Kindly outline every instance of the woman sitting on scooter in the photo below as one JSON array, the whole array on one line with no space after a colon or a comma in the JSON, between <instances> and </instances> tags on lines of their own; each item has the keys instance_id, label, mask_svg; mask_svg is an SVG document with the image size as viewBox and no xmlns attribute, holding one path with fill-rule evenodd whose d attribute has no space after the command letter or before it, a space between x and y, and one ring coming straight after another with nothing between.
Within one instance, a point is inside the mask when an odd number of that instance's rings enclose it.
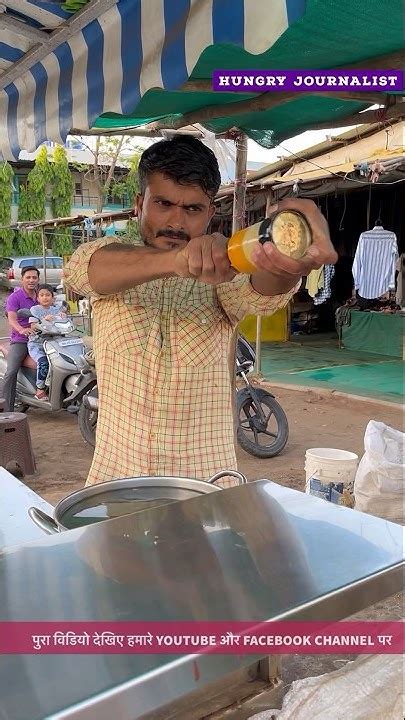
<instances>
[{"instance_id":1,"label":"woman sitting on scooter","mask_svg":"<svg viewBox=\"0 0 405 720\"><path fill-rule=\"evenodd\" d=\"M40 284L38 287L37 296L38 304L31 307L31 316L29 319L31 329L36 330L38 327L38 320L52 321L56 318L65 318L66 314L63 310L63 306L54 304L54 291L51 285L47 284ZM43 340L40 334L32 334L29 339L27 346L29 355L37 364L37 378L36 383L37 391L34 398L45 401L48 397L45 384L49 369L49 363L44 348Z\"/></svg>"}]
</instances>

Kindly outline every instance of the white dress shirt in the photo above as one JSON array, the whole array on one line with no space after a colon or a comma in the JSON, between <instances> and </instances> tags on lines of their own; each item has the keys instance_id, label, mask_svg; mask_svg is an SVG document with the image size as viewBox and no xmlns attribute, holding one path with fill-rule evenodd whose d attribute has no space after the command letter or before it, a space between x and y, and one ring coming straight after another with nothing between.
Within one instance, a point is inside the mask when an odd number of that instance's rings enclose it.
<instances>
[{"instance_id":1,"label":"white dress shirt","mask_svg":"<svg viewBox=\"0 0 405 720\"><path fill-rule=\"evenodd\" d=\"M355 287L361 297L367 299L375 299L380 297L391 289L395 289L395 270L398 253L397 239L395 233L376 225L372 230L363 232L360 236L352 268Z\"/></svg>"}]
</instances>

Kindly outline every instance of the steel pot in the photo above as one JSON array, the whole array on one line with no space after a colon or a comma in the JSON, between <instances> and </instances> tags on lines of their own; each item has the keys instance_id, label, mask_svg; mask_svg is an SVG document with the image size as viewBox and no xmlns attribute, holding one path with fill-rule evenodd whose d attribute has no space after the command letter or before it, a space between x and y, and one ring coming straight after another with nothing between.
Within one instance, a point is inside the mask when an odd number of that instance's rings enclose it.
<instances>
[{"instance_id":1,"label":"steel pot","mask_svg":"<svg viewBox=\"0 0 405 720\"><path fill-rule=\"evenodd\" d=\"M48 534L54 534L65 530L72 529L156 507L220 490L214 483L221 478L230 476L238 479L240 484L244 484L248 481L243 474L232 470L219 471L207 481L175 477L140 477L119 479L90 486L69 495L56 505L53 518L35 507L29 508L28 513L35 524Z\"/></svg>"}]
</instances>

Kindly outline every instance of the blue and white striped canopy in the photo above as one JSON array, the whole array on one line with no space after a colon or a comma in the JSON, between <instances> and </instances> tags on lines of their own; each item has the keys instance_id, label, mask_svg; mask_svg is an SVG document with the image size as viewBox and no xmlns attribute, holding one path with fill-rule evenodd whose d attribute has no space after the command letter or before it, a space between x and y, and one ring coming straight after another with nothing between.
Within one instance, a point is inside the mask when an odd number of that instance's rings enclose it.
<instances>
[{"instance_id":1,"label":"blue and white striped canopy","mask_svg":"<svg viewBox=\"0 0 405 720\"><path fill-rule=\"evenodd\" d=\"M72 15L66 12L56 0L0 0L0 153L3 159L17 159L22 149L31 151L47 140L63 143L72 128L89 129L102 113L130 114L150 88L177 89L189 78L202 52L211 45L231 45L243 48L254 55L267 51L293 22L301 18L305 10L305 0L89 0L80 11Z\"/></svg>"}]
</instances>

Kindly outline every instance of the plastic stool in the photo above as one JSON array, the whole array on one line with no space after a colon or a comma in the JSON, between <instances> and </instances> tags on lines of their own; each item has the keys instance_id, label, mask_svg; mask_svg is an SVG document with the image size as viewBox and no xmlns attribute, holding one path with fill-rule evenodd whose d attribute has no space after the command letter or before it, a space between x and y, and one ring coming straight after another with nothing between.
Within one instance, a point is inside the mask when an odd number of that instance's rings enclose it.
<instances>
[{"instance_id":1,"label":"plastic stool","mask_svg":"<svg viewBox=\"0 0 405 720\"><path fill-rule=\"evenodd\" d=\"M0 413L1 413L5 411L6 404L6 400L4 398L0 398Z\"/></svg>"},{"instance_id":2,"label":"plastic stool","mask_svg":"<svg viewBox=\"0 0 405 720\"><path fill-rule=\"evenodd\" d=\"M15 462L19 467L23 473L29 475L35 473L36 467L32 447L28 419L25 414L21 413L7 412L0 412L0 465L4 467L11 462Z\"/></svg>"}]
</instances>

